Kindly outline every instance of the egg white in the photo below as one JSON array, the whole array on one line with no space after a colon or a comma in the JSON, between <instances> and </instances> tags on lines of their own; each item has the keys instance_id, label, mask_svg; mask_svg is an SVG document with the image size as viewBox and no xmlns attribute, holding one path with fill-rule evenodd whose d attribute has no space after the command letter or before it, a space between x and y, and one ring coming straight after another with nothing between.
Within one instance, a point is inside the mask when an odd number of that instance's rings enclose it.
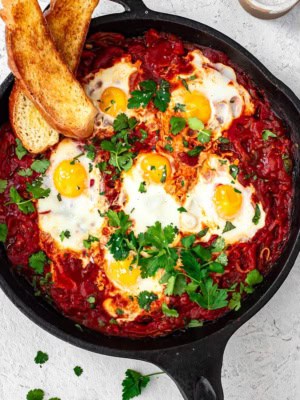
<instances>
[{"instance_id":1,"label":"egg white","mask_svg":"<svg viewBox=\"0 0 300 400\"><path fill-rule=\"evenodd\" d=\"M224 237L225 241L229 244L248 241L265 225L265 220L266 216L261 203L258 203L261 213L259 221L256 226L252 221L255 211L255 204L252 199L252 195L256 192L252 185L245 187L238 182L238 180L234 180L229 171L229 161L222 166L219 160L224 161L223 159L213 155L208 159L208 163L210 170L205 174L199 174L198 180L195 186L188 194L184 206L187 212L181 214L180 230L183 232L196 233L200 231L205 227L209 229L203 240L208 241L212 235L219 235ZM228 232L223 233L224 228L227 220L219 216L215 207L213 200L216 188L219 184L232 186L241 192L242 200L242 207L234 218L230 218L230 222L236 227Z\"/></svg>"},{"instance_id":2,"label":"egg white","mask_svg":"<svg viewBox=\"0 0 300 400\"><path fill-rule=\"evenodd\" d=\"M78 160L85 169L88 177L88 186L79 196L72 198L61 196L61 201L59 201L58 192L55 186L53 178L54 172L56 168L62 161L72 159L80 154L82 151L78 143L70 139L63 139L52 153L50 159L50 166L46 172L43 181L43 187L51 189L49 197L38 200L37 205L40 230L49 234L59 248L70 249L76 251L80 251L84 249L83 240L87 239L89 235L99 237L104 218L100 216L98 210L104 212L107 208L105 197L98 194L103 190L101 176L98 168L93 167L92 171L89 173L89 165L93 162L85 155L80 156ZM66 238L62 241L60 237L61 232L67 230L70 232L70 238ZM94 181L94 185L89 185L92 179Z\"/></svg>"}]
</instances>

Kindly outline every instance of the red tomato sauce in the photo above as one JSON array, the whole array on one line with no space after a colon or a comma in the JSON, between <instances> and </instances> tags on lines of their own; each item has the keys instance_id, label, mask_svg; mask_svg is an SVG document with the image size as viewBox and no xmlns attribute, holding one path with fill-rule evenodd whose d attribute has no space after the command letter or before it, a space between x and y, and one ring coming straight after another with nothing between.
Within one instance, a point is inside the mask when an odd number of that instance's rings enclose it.
<instances>
[{"instance_id":1,"label":"red tomato sauce","mask_svg":"<svg viewBox=\"0 0 300 400\"><path fill-rule=\"evenodd\" d=\"M230 245L228 252L229 261L224 274L214 276L220 287L229 287L235 282L242 282L250 270L257 269L265 276L282 251L289 236L291 203L293 195L292 168L292 143L288 135L288 128L274 113L266 97L255 85L245 73L231 63L227 56L222 52L184 42L176 36L151 30L142 37L134 38L125 38L121 34L107 33L96 33L89 38L83 52L77 75L81 78L92 72L111 66L124 55L131 55L133 61L141 60L144 73L132 85L141 80L150 79L157 81L182 73L188 73L192 71L184 58L188 51L198 48L214 63L219 62L232 66L236 70L238 81L250 92L255 108L255 114L249 117L243 116L235 120L224 136L228 137L229 143L217 143L217 153L239 161L239 181L245 186L251 183L255 188L257 200L261 202L266 213L266 224L249 242ZM98 291L95 283L99 269L95 262L82 269L81 261L66 253L61 267L56 273L56 283L50 285L36 276L28 265L28 257L39 250L39 232L36 212L26 215L21 212L15 204L9 204L9 188L14 185L23 197L26 198L26 183L37 177L36 172L30 177L21 177L16 171L29 167L35 157L28 154L19 161L15 153L15 137L8 123L2 127L0 134L0 179L8 179L8 188L0 196L0 222L8 224L7 252L13 266L18 268L42 292L50 296L57 308L65 315L80 324L107 334L136 337L165 335L175 330L184 328L190 319L199 319L204 321L213 320L228 312L227 308L211 311L204 309L191 301L186 293L181 296L172 296L169 308L175 307L179 314L178 318L166 317L160 310L147 316L141 315L136 320L120 325L111 322L111 317L106 313L101 304L105 297L105 292ZM136 139L133 145L133 152L150 151L156 140L156 132L148 132L147 140L141 141L141 129L148 129L144 124L139 124L132 134ZM107 166L107 172L103 173L106 195L112 207L118 195L118 185L115 180L113 167ZM262 141L261 132L266 129L276 131L278 141ZM190 157L185 152L179 155L182 163L191 166L197 165L197 157ZM95 306L91 306L85 299L93 294L96 298ZM103 279L104 285L108 282L104 273ZM44 274L50 271L47 267Z\"/></svg>"}]
</instances>

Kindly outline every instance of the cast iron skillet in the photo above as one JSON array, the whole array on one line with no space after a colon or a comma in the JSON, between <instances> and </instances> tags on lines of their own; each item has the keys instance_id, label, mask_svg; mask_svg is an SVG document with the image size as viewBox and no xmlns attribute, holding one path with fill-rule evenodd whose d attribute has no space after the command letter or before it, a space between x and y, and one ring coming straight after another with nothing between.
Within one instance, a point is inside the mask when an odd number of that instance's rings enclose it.
<instances>
[{"instance_id":1,"label":"cast iron skillet","mask_svg":"<svg viewBox=\"0 0 300 400\"><path fill-rule=\"evenodd\" d=\"M54 335L70 343L88 350L106 355L144 360L154 363L169 374L178 386L185 400L220 400L224 399L221 383L221 371L224 349L231 335L266 304L284 281L293 265L300 248L300 206L296 207L300 196L299 159L299 147L295 145L295 170L294 174L295 200L293 205L290 237L284 251L268 276L255 292L245 300L240 311L229 313L217 321L206 325L202 328L191 329L185 332L178 332L166 337L154 339L133 340L124 338L108 337L88 329L78 330L72 321L64 317L41 298L35 297L32 288L24 279L13 272L6 257L4 248L0 248L0 284L5 293L18 308L38 325ZM260 62L234 41L208 26L176 16L154 12L148 9L141 0L112 0L123 5L125 9L124 13L95 18L91 24L90 33L101 31L119 32L129 36L138 35L151 28L176 34L189 41L212 47L225 52L233 62L240 66L252 77L259 87L266 91L275 111L288 123L292 139L295 144L300 144L300 102L290 89L272 75ZM13 78L11 74L0 87L0 124L8 120L8 99L13 83Z\"/></svg>"}]
</instances>

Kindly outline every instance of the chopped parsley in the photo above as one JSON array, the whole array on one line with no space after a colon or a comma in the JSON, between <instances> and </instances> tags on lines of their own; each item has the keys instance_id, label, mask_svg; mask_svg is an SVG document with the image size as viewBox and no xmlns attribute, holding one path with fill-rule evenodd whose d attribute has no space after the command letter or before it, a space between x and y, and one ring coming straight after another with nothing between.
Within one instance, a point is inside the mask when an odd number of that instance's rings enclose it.
<instances>
[{"instance_id":1,"label":"chopped parsley","mask_svg":"<svg viewBox=\"0 0 300 400\"><path fill-rule=\"evenodd\" d=\"M170 144L166 144L164 147L165 150L171 153L175 150L173 148Z\"/></svg>"},{"instance_id":2,"label":"chopped parsley","mask_svg":"<svg viewBox=\"0 0 300 400\"><path fill-rule=\"evenodd\" d=\"M43 251L38 251L30 256L29 259L29 266L38 274L43 274L45 265L46 264L48 263L48 259L46 255Z\"/></svg>"},{"instance_id":3,"label":"chopped parsley","mask_svg":"<svg viewBox=\"0 0 300 400\"><path fill-rule=\"evenodd\" d=\"M176 103L173 109L174 109L175 112L179 112L177 111L183 112L185 111L186 105L181 103Z\"/></svg>"},{"instance_id":4,"label":"chopped parsley","mask_svg":"<svg viewBox=\"0 0 300 400\"><path fill-rule=\"evenodd\" d=\"M227 144L230 143L229 139L225 137L222 137L222 136L218 138L218 141L223 144Z\"/></svg>"},{"instance_id":5,"label":"chopped parsley","mask_svg":"<svg viewBox=\"0 0 300 400\"><path fill-rule=\"evenodd\" d=\"M35 210L33 203L32 203L31 199L25 199L21 197L16 188L12 186L10 189L10 202L6 203L6 205L9 204L16 204L20 211L21 211L25 214L29 214L34 212Z\"/></svg>"},{"instance_id":6,"label":"chopped parsley","mask_svg":"<svg viewBox=\"0 0 300 400\"><path fill-rule=\"evenodd\" d=\"M132 223L129 219L129 216L122 211L118 212L113 211L108 209L107 216L109 221L109 225L118 229L114 232L111 236L107 244L107 246L112 254L116 260L123 260L127 258L131 249L133 245L130 241L131 237L127 234L127 230L131 227Z\"/></svg>"},{"instance_id":7,"label":"chopped parsley","mask_svg":"<svg viewBox=\"0 0 300 400\"><path fill-rule=\"evenodd\" d=\"M76 376L79 377L82 375L83 371L83 369L79 366L75 366L73 370Z\"/></svg>"},{"instance_id":8,"label":"chopped parsley","mask_svg":"<svg viewBox=\"0 0 300 400\"><path fill-rule=\"evenodd\" d=\"M263 281L263 277L260 272L256 269L254 269L248 273L245 282L249 285L247 286L251 286L251 287L261 283Z\"/></svg>"},{"instance_id":9,"label":"chopped parsley","mask_svg":"<svg viewBox=\"0 0 300 400\"><path fill-rule=\"evenodd\" d=\"M176 210L179 211L180 213L184 213L188 211L183 207L180 207Z\"/></svg>"},{"instance_id":10,"label":"chopped parsley","mask_svg":"<svg viewBox=\"0 0 300 400\"><path fill-rule=\"evenodd\" d=\"M236 228L230 221L226 221L226 224L225 225L222 233L225 233L230 231Z\"/></svg>"},{"instance_id":11,"label":"chopped parsley","mask_svg":"<svg viewBox=\"0 0 300 400\"><path fill-rule=\"evenodd\" d=\"M31 194L34 199L40 199L48 197L50 193L50 188L46 189L42 187L42 180L39 178L30 183L28 183L27 182L26 187L27 192Z\"/></svg>"},{"instance_id":12,"label":"chopped parsley","mask_svg":"<svg viewBox=\"0 0 300 400\"><path fill-rule=\"evenodd\" d=\"M15 151L16 154L18 159L20 160L28 153L26 149L24 147L21 141L17 137L16 141L17 145Z\"/></svg>"},{"instance_id":13,"label":"chopped parsley","mask_svg":"<svg viewBox=\"0 0 300 400\"><path fill-rule=\"evenodd\" d=\"M94 161L96 156L96 149L94 145L90 144L86 144L84 145L84 149L87 153L86 156L92 161Z\"/></svg>"},{"instance_id":14,"label":"chopped parsley","mask_svg":"<svg viewBox=\"0 0 300 400\"><path fill-rule=\"evenodd\" d=\"M166 182L167 174L167 169L166 165L164 165L161 178L160 181L161 183L165 183Z\"/></svg>"},{"instance_id":15,"label":"chopped parsley","mask_svg":"<svg viewBox=\"0 0 300 400\"><path fill-rule=\"evenodd\" d=\"M25 168L27 169L22 169L18 171L18 175L23 177L27 177L32 176L33 173L31 168Z\"/></svg>"},{"instance_id":16,"label":"chopped parsley","mask_svg":"<svg viewBox=\"0 0 300 400\"><path fill-rule=\"evenodd\" d=\"M6 224L4 223L0 223L0 242L3 242L3 244L6 240L8 232L8 228Z\"/></svg>"},{"instance_id":17,"label":"chopped parsley","mask_svg":"<svg viewBox=\"0 0 300 400\"><path fill-rule=\"evenodd\" d=\"M172 116L170 120L171 132L173 135L177 135L185 128L186 124L185 118Z\"/></svg>"},{"instance_id":18,"label":"chopped parsley","mask_svg":"<svg viewBox=\"0 0 300 400\"><path fill-rule=\"evenodd\" d=\"M62 197L60 193L58 193L57 196L58 201L61 202L62 201Z\"/></svg>"},{"instance_id":19,"label":"chopped parsley","mask_svg":"<svg viewBox=\"0 0 300 400\"><path fill-rule=\"evenodd\" d=\"M231 164L229 167L229 171L231 175L234 179L236 179L239 172L239 167L237 165Z\"/></svg>"},{"instance_id":20,"label":"chopped parsley","mask_svg":"<svg viewBox=\"0 0 300 400\"><path fill-rule=\"evenodd\" d=\"M261 216L261 213L260 208L258 204L257 203L255 207L255 211L252 221L256 226L258 224Z\"/></svg>"},{"instance_id":21,"label":"chopped parsley","mask_svg":"<svg viewBox=\"0 0 300 400\"><path fill-rule=\"evenodd\" d=\"M147 192L146 187L146 183L144 180L142 183L141 181L138 191L141 193L145 193Z\"/></svg>"},{"instance_id":22,"label":"chopped parsley","mask_svg":"<svg viewBox=\"0 0 300 400\"><path fill-rule=\"evenodd\" d=\"M44 398L45 393L44 392L42 389L33 389L28 392L26 398L28 400L43 400Z\"/></svg>"},{"instance_id":23,"label":"chopped parsley","mask_svg":"<svg viewBox=\"0 0 300 400\"><path fill-rule=\"evenodd\" d=\"M227 297L228 297L228 293L226 289L219 289L217 285L213 283L213 279L209 278L202 283L201 281L199 285L202 293L190 293L191 300L195 302L202 307L209 310L214 310L222 308L227 306L228 302Z\"/></svg>"},{"instance_id":24,"label":"chopped parsley","mask_svg":"<svg viewBox=\"0 0 300 400\"><path fill-rule=\"evenodd\" d=\"M199 238L204 237L207 233L209 229L207 226L206 228L205 228L198 233L197 235Z\"/></svg>"},{"instance_id":25,"label":"chopped parsley","mask_svg":"<svg viewBox=\"0 0 300 400\"><path fill-rule=\"evenodd\" d=\"M83 245L86 249L90 249L92 244L92 243L97 242L99 242L99 239L96 237L89 234L88 239L83 240Z\"/></svg>"},{"instance_id":26,"label":"chopped parsley","mask_svg":"<svg viewBox=\"0 0 300 400\"><path fill-rule=\"evenodd\" d=\"M189 236L183 237L181 240L182 245L186 248L190 248L195 241L196 240L196 236L195 235L191 235Z\"/></svg>"},{"instance_id":27,"label":"chopped parsley","mask_svg":"<svg viewBox=\"0 0 300 400\"><path fill-rule=\"evenodd\" d=\"M149 312L151 304L158 299L158 297L155 293L147 291L143 291L141 292L140 292L137 298L140 308L144 309Z\"/></svg>"},{"instance_id":28,"label":"chopped parsley","mask_svg":"<svg viewBox=\"0 0 300 400\"><path fill-rule=\"evenodd\" d=\"M0 179L0 193L4 193L4 192L7 187L7 180Z\"/></svg>"},{"instance_id":29,"label":"chopped parsley","mask_svg":"<svg viewBox=\"0 0 300 400\"><path fill-rule=\"evenodd\" d=\"M285 171L289 174L290 173L291 173L293 165L292 161L287 154L282 154L282 158Z\"/></svg>"},{"instance_id":30,"label":"chopped parsley","mask_svg":"<svg viewBox=\"0 0 300 400\"><path fill-rule=\"evenodd\" d=\"M194 319L192 320L190 320L190 321L187 326L189 327L187 328L191 328L202 327L203 325L203 321L198 320Z\"/></svg>"},{"instance_id":31,"label":"chopped parsley","mask_svg":"<svg viewBox=\"0 0 300 400\"><path fill-rule=\"evenodd\" d=\"M148 136L148 134L146 130L142 129L140 129L141 137L141 141L143 142Z\"/></svg>"},{"instance_id":32,"label":"chopped parsley","mask_svg":"<svg viewBox=\"0 0 300 400\"><path fill-rule=\"evenodd\" d=\"M277 135L271 131L269 130L264 130L262 133L262 137L263 141L267 141L270 138L277 138Z\"/></svg>"},{"instance_id":33,"label":"chopped parsley","mask_svg":"<svg viewBox=\"0 0 300 400\"><path fill-rule=\"evenodd\" d=\"M162 310L163 314L167 316L168 317L173 317L175 318L179 316L179 315L178 311L174 309L170 309L166 303L163 303L162 306Z\"/></svg>"},{"instance_id":34,"label":"chopped parsley","mask_svg":"<svg viewBox=\"0 0 300 400\"><path fill-rule=\"evenodd\" d=\"M192 118L188 118L188 124L190 128L191 129L197 131L198 131L198 141L199 141L204 144L209 142L211 139L211 131L206 129L204 129L204 124L199 118L195 117L190 117Z\"/></svg>"},{"instance_id":35,"label":"chopped parsley","mask_svg":"<svg viewBox=\"0 0 300 400\"><path fill-rule=\"evenodd\" d=\"M195 146L193 149L188 151L187 154L192 157L198 156L202 151L204 149L203 146Z\"/></svg>"},{"instance_id":36,"label":"chopped parsley","mask_svg":"<svg viewBox=\"0 0 300 400\"><path fill-rule=\"evenodd\" d=\"M64 230L66 231L62 231L59 236L60 236L61 241L63 241L66 237L67 239L71 237L70 231L68 230Z\"/></svg>"},{"instance_id":37,"label":"chopped parsley","mask_svg":"<svg viewBox=\"0 0 300 400\"><path fill-rule=\"evenodd\" d=\"M50 161L44 158L44 159L39 160L35 160L31 165L31 169L36 172L39 173L44 174L50 165Z\"/></svg>"},{"instance_id":38,"label":"chopped parsley","mask_svg":"<svg viewBox=\"0 0 300 400\"><path fill-rule=\"evenodd\" d=\"M129 369L127 369L124 380L122 382L122 400L129 400L141 394L143 389L149 384L151 376L163 374L163 372L155 373L147 375L143 375L140 373L136 371Z\"/></svg>"},{"instance_id":39,"label":"chopped parsley","mask_svg":"<svg viewBox=\"0 0 300 400\"><path fill-rule=\"evenodd\" d=\"M41 351L38 351L36 356L34 360L36 364L45 364L49 359L49 358L48 354Z\"/></svg>"},{"instance_id":40,"label":"chopped parsley","mask_svg":"<svg viewBox=\"0 0 300 400\"><path fill-rule=\"evenodd\" d=\"M163 112L166 110L170 101L170 85L166 80L162 80L159 86L152 80L147 80L139 83L140 90L136 90L131 93L131 97L128 101L128 108L131 109L142 107L145 108L149 103L152 100L156 108Z\"/></svg>"}]
</instances>

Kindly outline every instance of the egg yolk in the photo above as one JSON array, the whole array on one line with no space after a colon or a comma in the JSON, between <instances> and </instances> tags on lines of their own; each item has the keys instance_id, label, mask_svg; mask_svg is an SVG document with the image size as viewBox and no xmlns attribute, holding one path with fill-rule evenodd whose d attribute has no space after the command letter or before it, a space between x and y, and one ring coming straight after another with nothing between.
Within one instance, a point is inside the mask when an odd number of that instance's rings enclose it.
<instances>
[{"instance_id":1,"label":"egg yolk","mask_svg":"<svg viewBox=\"0 0 300 400\"><path fill-rule=\"evenodd\" d=\"M132 261L133 257L129 257L125 260L115 261L110 263L106 269L106 273L109 279L114 282L121 287L125 289L132 289L137 283L138 279L140 276L140 269L135 266L131 266Z\"/></svg>"},{"instance_id":2,"label":"egg yolk","mask_svg":"<svg viewBox=\"0 0 300 400\"><path fill-rule=\"evenodd\" d=\"M216 187L216 188L213 200L216 210L220 217L227 219L234 217L239 211L242 205L242 197L241 193L236 192L231 185L220 185Z\"/></svg>"},{"instance_id":3,"label":"egg yolk","mask_svg":"<svg viewBox=\"0 0 300 400\"><path fill-rule=\"evenodd\" d=\"M127 106L127 97L123 90L120 89L115 87L107 87L103 92L101 96L100 103L100 107L101 111L114 117L116 117L120 112L124 112L126 110Z\"/></svg>"},{"instance_id":4,"label":"egg yolk","mask_svg":"<svg viewBox=\"0 0 300 400\"><path fill-rule=\"evenodd\" d=\"M197 117L198 118L205 124L208 122L211 116L211 109L209 100L201 93L197 91L192 91L194 92L187 92L184 97L184 103L186 107L185 110L185 114L187 118L193 117Z\"/></svg>"},{"instance_id":5,"label":"egg yolk","mask_svg":"<svg viewBox=\"0 0 300 400\"><path fill-rule=\"evenodd\" d=\"M85 189L87 185L87 173L84 167L80 162L76 162L72 164L72 160L64 160L55 169L53 178L55 187L60 194L64 196L72 198L80 195Z\"/></svg>"},{"instance_id":6,"label":"egg yolk","mask_svg":"<svg viewBox=\"0 0 300 400\"><path fill-rule=\"evenodd\" d=\"M143 157L141 163L141 167L145 180L150 181L157 183L163 183L170 177L171 173L171 166L169 160L165 157L161 155L153 153L150 153Z\"/></svg>"}]
</instances>

